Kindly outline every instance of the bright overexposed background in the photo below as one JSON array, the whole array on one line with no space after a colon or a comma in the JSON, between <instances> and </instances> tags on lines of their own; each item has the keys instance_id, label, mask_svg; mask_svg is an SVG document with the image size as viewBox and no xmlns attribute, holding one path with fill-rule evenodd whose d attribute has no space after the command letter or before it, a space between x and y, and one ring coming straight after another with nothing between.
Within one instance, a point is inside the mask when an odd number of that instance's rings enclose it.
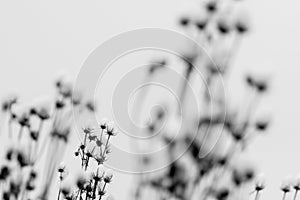
<instances>
[{"instance_id":1,"label":"bright overexposed background","mask_svg":"<svg viewBox=\"0 0 300 200\"><path fill-rule=\"evenodd\" d=\"M14 0L8 1L0 0L0 97L12 92L16 92L25 99L30 99L41 94L46 94L53 90L53 78L60 69L65 69L75 76L89 53L99 45L114 35L134 29L146 27L157 27L177 30L176 22L177 16L195 4L185 0L113 0L107 1L91 0L87 1L73 0L54 0L48 1L30 0L26 1ZM243 41L232 71L232 89L230 93L233 97L239 98L242 87L243 77L240 75L252 70L267 72L272 76L271 89L268 95L261 104L261 109L272 113L272 125L267 134L256 139L247 154L257 165L260 170L266 174L267 186L263 199L278 199L280 194L279 187L283 178L288 175L297 175L300 171L300 162L297 154L300 150L300 129L298 125L300 110L300 97L298 89L300 82L300 65L298 45L300 44L300 24L296 22L300 17L300 1L292 0L281 1L277 0L245 0L247 8L251 14L253 27L250 35ZM122 199L128 193L128 176L123 174L117 174L110 189L117 199Z\"/></svg>"}]
</instances>

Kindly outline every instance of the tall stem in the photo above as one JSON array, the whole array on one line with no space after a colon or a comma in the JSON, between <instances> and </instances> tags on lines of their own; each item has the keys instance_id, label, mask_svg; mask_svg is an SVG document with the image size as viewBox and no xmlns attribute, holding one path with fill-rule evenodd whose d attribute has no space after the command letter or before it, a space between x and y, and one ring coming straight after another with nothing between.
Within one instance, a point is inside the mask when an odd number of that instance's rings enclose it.
<instances>
[{"instance_id":1,"label":"tall stem","mask_svg":"<svg viewBox=\"0 0 300 200\"><path fill-rule=\"evenodd\" d=\"M259 190L256 190L255 200L259 200Z\"/></svg>"},{"instance_id":2,"label":"tall stem","mask_svg":"<svg viewBox=\"0 0 300 200\"><path fill-rule=\"evenodd\" d=\"M99 148L100 150L100 155L102 155L102 140L104 129L101 129L100 140L99 138L100 142Z\"/></svg>"},{"instance_id":3,"label":"tall stem","mask_svg":"<svg viewBox=\"0 0 300 200\"><path fill-rule=\"evenodd\" d=\"M58 193L57 200L60 200L61 189L59 189Z\"/></svg>"},{"instance_id":4,"label":"tall stem","mask_svg":"<svg viewBox=\"0 0 300 200\"><path fill-rule=\"evenodd\" d=\"M107 183L105 182L102 189L102 192L104 192L105 188ZM101 200L103 195L100 194L99 199L100 200Z\"/></svg>"},{"instance_id":5,"label":"tall stem","mask_svg":"<svg viewBox=\"0 0 300 200\"><path fill-rule=\"evenodd\" d=\"M192 63L188 63L187 61L186 65L187 64L184 76L185 79L184 79L179 92L179 96L181 105L183 106L184 104L186 94L186 90L188 85L189 80L193 70L193 66ZM178 111L180 111L179 109Z\"/></svg>"},{"instance_id":6,"label":"tall stem","mask_svg":"<svg viewBox=\"0 0 300 200\"><path fill-rule=\"evenodd\" d=\"M9 138L12 138L12 119L10 116L8 123L8 132Z\"/></svg>"},{"instance_id":7,"label":"tall stem","mask_svg":"<svg viewBox=\"0 0 300 200\"><path fill-rule=\"evenodd\" d=\"M285 200L286 196L286 192L284 192L283 195L282 200Z\"/></svg>"},{"instance_id":8,"label":"tall stem","mask_svg":"<svg viewBox=\"0 0 300 200\"><path fill-rule=\"evenodd\" d=\"M18 141L20 141L22 137L23 128L25 127L21 126L19 130L18 139Z\"/></svg>"},{"instance_id":9,"label":"tall stem","mask_svg":"<svg viewBox=\"0 0 300 200\"><path fill-rule=\"evenodd\" d=\"M297 194L298 193L298 189L296 189L294 195L293 200L296 200Z\"/></svg>"},{"instance_id":10,"label":"tall stem","mask_svg":"<svg viewBox=\"0 0 300 200\"><path fill-rule=\"evenodd\" d=\"M104 156L107 150L108 143L111 136L112 135L108 135L108 138L105 145L105 148L104 148L102 156Z\"/></svg>"}]
</instances>

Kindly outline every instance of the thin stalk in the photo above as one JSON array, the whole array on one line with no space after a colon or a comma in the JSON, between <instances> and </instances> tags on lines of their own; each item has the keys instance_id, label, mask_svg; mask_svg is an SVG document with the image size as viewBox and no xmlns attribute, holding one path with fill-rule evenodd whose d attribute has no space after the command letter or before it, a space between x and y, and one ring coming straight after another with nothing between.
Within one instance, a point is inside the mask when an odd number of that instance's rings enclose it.
<instances>
[{"instance_id":1,"label":"thin stalk","mask_svg":"<svg viewBox=\"0 0 300 200\"><path fill-rule=\"evenodd\" d=\"M40 139L37 139L36 143L35 141L35 145L34 149L35 153L33 154L35 154L33 159L36 161L38 156L39 144ZM39 124L38 132L37 133L37 137L40 137L43 126L43 124L44 120L41 120Z\"/></svg>"},{"instance_id":2,"label":"thin stalk","mask_svg":"<svg viewBox=\"0 0 300 200\"><path fill-rule=\"evenodd\" d=\"M86 159L85 168L85 172L87 169L89 161L89 157L87 157Z\"/></svg>"},{"instance_id":3,"label":"thin stalk","mask_svg":"<svg viewBox=\"0 0 300 200\"><path fill-rule=\"evenodd\" d=\"M103 152L102 157L104 156L107 150L108 143L111 136L112 135L108 135L108 138L106 142L105 147Z\"/></svg>"},{"instance_id":4,"label":"thin stalk","mask_svg":"<svg viewBox=\"0 0 300 200\"><path fill-rule=\"evenodd\" d=\"M12 138L12 119L13 118L9 117L8 126L8 132L9 138Z\"/></svg>"},{"instance_id":5,"label":"thin stalk","mask_svg":"<svg viewBox=\"0 0 300 200\"><path fill-rule=\"evenodd\" d=\"M99 181L95 180L93 191L93 199L97 198L96 197L96 191L98 183L98 182Z\"/></svg>"},{"instance_id":6,"label":"thin stalk","mask_svg":"<svg viewBox=\"0 0 300 200\"><path fill-rule=\"evenodd\" d=\"M255 200L259 200L259 190L256 190Z\"/></svg>"},{"instance_id":7,"label":"thin stalk","mask_svg":"<svg viewBox=\"0 0 300 200\"><path fill-rule=\"evenodd\" d=\"M296 199L298 193L298 189L296 189L294 195L293 200L297 200Z\"/></svg>"},{"instance_id":8,"label":"thin stalk","mask_svg":"<svg viewBox=\"0 0 300 200\"><path fill-rule=\"evenodd\" d=\"M185 67L187 67L184 73L184 78L186 79L184 79L179 92L180 92L179 96L181 105L185 105L184 104L186 93L186 89L191 75L193 70L193 66L192 63L190 63L186 62L187 66Z\"/></svg>"},{"instance_id":9,"label":"thin stalk","mask_svg":"<svg viewBox=\"0 0 300 200\"><path fill-rule=\"evenodd\" d=\"M104 192L105 188L107 183L105 182L102 189L102 192ZM100 195L99 198L99 200L101 200L103 195Z\"/></svg>"},{"instance_id":10,"label":"thin stalk","mask_svg":"<svg viewBox=\"0 0 300 200\"><path fill-rule=\"evenodd\" d=\"M285 200L286 196L286 192L284 192L283 195L282 200Z\"/></svg>"},{"instance_id":11,"label":"thin stalk","mask_svg":"<svg viewBox=\"0 0 300 200\"><path fill-rule=\"evenodd\" d=\"M99 141L100 139L99 151L100 149L100 155L102 155L102 140L104 129L101 129L100 137Z\"/></svg>"},{"instance_id":12,"label":"thin stalk","mask_svg":"<svg viewBox=\"0 0 300 200\"><path fill-rule=\"evenodd\" d=\"M19 130L18 139L18 141L20 141L22 137L22 133L24 128L22 125Z\"/></svg>"},{"instance_id":13,"label":"thin stalk","mask_svg":"<svg viewBox=\"0 0 300 200\"><path fill-rule=\"evenodd\" d=\"M61 189L59 189L58 193L57 200L60 200Z\"/></svg>"}]
</instances>

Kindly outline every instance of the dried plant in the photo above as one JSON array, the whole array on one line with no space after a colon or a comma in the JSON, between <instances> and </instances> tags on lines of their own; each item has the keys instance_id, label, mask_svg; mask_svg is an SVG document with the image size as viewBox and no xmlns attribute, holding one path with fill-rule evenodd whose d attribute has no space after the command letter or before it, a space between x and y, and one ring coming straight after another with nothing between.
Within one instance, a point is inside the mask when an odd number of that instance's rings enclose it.
<instances>
[{"instance_id":1,"label":"dried plant","mask_svg":"<svg viewBox=\"0 0 300 200\"><path fill-rule=\"evenodd\" d=\"M269 117L259 118L254 114L259 107L259 100L269 91L269 81L267 77L250 74L245 75L246 91L246 98L250 102L241 102L241 108L231 104L227 97L219 90L226 86L229 73L241 41L250 32L250 26L247 14L238 10L242 2L234 1L222 1L208 0L203 3L202 7L198 10L199 15L186 14L179 19L179 26L205 49L210 59L203 57L203 50L195 46L191 46L183 51L181 58L184 67L183 74L185 78L179 86L178 95L181 108L169 106L166 111L162 109L158 111L155 119L148 124L147 135L155 135L158 130L162 136L154 142L164 144L168 149L168 154L164 159L173 161L160 172L144 173L138 177L134 197L136 199L147 199L150 193L156 199L215 199L219 200L232 199L247 199L251 197L245 193L253 183L257 173L255 168L249 161L242 159L243 153L255 136L267 130L270 121ZM204 83L190 81L197 74L196 68L200 69L206 86L200 91L201 110L203 114L199 117L199 113L188 113L188 118L182 122L178 137L173 137L175 130L169 129L168 125L174 127L179 123L182 115L177 113L188 112L184 109L192 105L187 105L187 99L193 98L187 92L187 84L199 85ZM167 63L175 63L164 58L159 61L155 60L149 68L147 81L153 79L157 74L161 75L165 73L164 68L171 67ZM138 163L141 169L149 167L156 159L146 156ZM264 184L257 182L255 189L255 200L259 199L260 194L264 188ZM173 159L185 149L189 149L181 158ZM197 129L196 137L188 132ZM146 102L145 93L139 101ZM168 102L163 102L163 106L173 104ZM145 134L137 131L136 135ZM169 110L179 110L173 113ZM144 113L137 113L139 117ZM288 193L284 189L284 196ZM209 108L213 107L213 113ZM163 127L164 122L167 126Z\"/></svg>"},{"instance_id":2,"label":"dried plant","mask_svg":"<svg viewBox=\"0 0 300 200\"><path fill-rule=\"evenodd\" d=\"M94 134L94 129L88 128L83 128L84 138L74 156L80 157L82 169L87 172L89 165L93 162L97 162L98 168L91 168L92 174L86 179L79 177L76 181L77 189L73 191L69 191L63 182L66 176L66 166L58 166L62 159L74 127L74 121L72 112L78 112L82 114L94 114L95 108L91 101L83 101L81 94L73 92L73 85L61 76L55 83L55 98L40 98L35 100L28 104L21 102L19 98L15 96L11 96L3 100L2 105L2 111L7 117L6 126L1 127L4 133L7 128L7 134L1 134L2 140L10 144L4 152L4 158L1 162L0 175L0 194L4 200L17 199L39 199L43 200L48 199L52 189L55 175L58 170L59 176L59 182L61 186L58 192L57 199L84 199L100 199L105 195L107 186L112 180L112 175L111 171L105 171L103 167L103 163L110 152L109 146L109 142L112 137L116 135L116 131L111 123L102 123L98 126L102 133L98 135Z\"/></svg>"}]
</instances>

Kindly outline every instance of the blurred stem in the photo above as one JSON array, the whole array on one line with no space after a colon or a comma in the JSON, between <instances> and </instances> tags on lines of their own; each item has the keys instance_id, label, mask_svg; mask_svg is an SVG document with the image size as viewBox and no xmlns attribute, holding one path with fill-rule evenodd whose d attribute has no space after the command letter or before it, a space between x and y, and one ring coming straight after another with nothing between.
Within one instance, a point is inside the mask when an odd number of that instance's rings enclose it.
<instances>
[{"instance_id":1,"label":"blurred stem","mask_svg":"<svg viewBox=\"0 0 300 200\"><path fill-rule=\"evenodd\" d=\"M297 200L296 199L298 193L298 190L296 188L294 195L293 200Z\"/></svg>"},{"instance_id":2,"label":"blurred stem","mask_svg":"<svg viewBox=\"0 0 300 200\"><path fill-rule=\"evenodd\" d=\"M11 113L9 118L8 125L8 134L9 138L12 138L12 120Z\"/></svg>"},{"instance_id":3,"label":"blurred stem","mask_svg":"<svg viewBox=\"0 0 300 200\"><path fill-rule=\"evenodd\" d=\"M84 142L85 147L86 146L87 134L88 133L85 133Z\"/></svg>"},{"instance_id":4,"label":"blurred stem","mask_svg":"<svg viewBox=\"0 0 300 200\"><path fill-rule=\"evenodd\" d=\"M60 200L61 189L59 189L58 193L57 200Z\"/></svg>"},{"instance_id":5,"label":"blurred stem","mask_svg":"<svg viewBox=\"0 0 300 200\"><path fill-rule=\"evenodd\" d=\"M93 191L93 197L91 198L96 199L96 191L98 183L98 182L99 181L95 180ZM97 173L97 175L98 175L98 174Z\"/></svg>"},{"instance_id":6,"label":"blurred stem","mask_svg":"<svg viewBox=\"0 0 300 200\"><path fill-rule=\"evenodd\" d=\"M100 135L100 143L99 147L100 151L100 155L102 155L102 140L104 129L102 129Z\"/></svg>"},{"instance_id":7,"label":"blurred stem","mask_svg":"<svg viewBox=\"0 0 300 200\"><path fill-rule=\"evenodd\" d=\"M259 200L259 190L256 190L255 199L255 200Z\"/></svg>"},{"instance_id":8,"label":"blurred stem","mask_svg":"<svg viewBox=\"0 0 300 200\"><path fill-rule=\"evenodd\" d=\"M102 189L102 194L104 191L107 183L105 182ZM101 200L103 195L100 195L99 198L99 200Z\"/></svg>"},{"instance_id":9,"label":"blurred stem","mask_svg":"<svg viewBox=\"0 0 300 200\"><path fill-rule=\"evenodd\" d=\"M188 62L184 60L184 62L188 65L185 67L187 67L184 73L184 77L185 79L183 81L182 86L179 92L180 101L181 105L184 105L184 100L185 100L187 84L188 84L190 78L193 71L193 64L190 62ZM178 112L180 111L178 108Z\"/></svg>"},{"instance_id":10,"label":"blurred stem","mask_svg":"<svg viewBox=\"0 0 300 200\"><path fill-rule=\"evenodd\" d=\"M34 159L33 157L34 161L33 161L34 163L37 159L39 147L39 141L40 141L39 137L40 137L44 122L44 120L41 120L39 124L38 132L37 133L37 137L38 137L35 144L34 151Z\"/></svg>"},{"instance_id":11,"label":"blurred stem","mask_svg":"<svg viewBox=\"0 0 300 200\"><path fill-rule=\"evenodd\" d=\"M285 200L286 196L286 192L284 192L283 195L282 200Z\"/></svg>"},{"instance_id":12,"label":"blurred stem","mask_svg":"<svg viewBox=\"0 0 300 200\"><path fill-rule=\"evenodd\" d=\"M22 133L24 128L25 127L21 125L20 130L19 128L18 141L20 141L22 137Z\"/></svg>"},{"instance_id":13,"label":"blurred stem","mask_svg":"<svg viewBox=\"0 0 300 200\"><path fill-rule=\"evenodd\" d=\"M108 138L106 142L105 147L103 152L102 157L106 155L105 154L107 150L108 143L110 139L111 135L108 135Z\"/></svg>"}]
</instances>

